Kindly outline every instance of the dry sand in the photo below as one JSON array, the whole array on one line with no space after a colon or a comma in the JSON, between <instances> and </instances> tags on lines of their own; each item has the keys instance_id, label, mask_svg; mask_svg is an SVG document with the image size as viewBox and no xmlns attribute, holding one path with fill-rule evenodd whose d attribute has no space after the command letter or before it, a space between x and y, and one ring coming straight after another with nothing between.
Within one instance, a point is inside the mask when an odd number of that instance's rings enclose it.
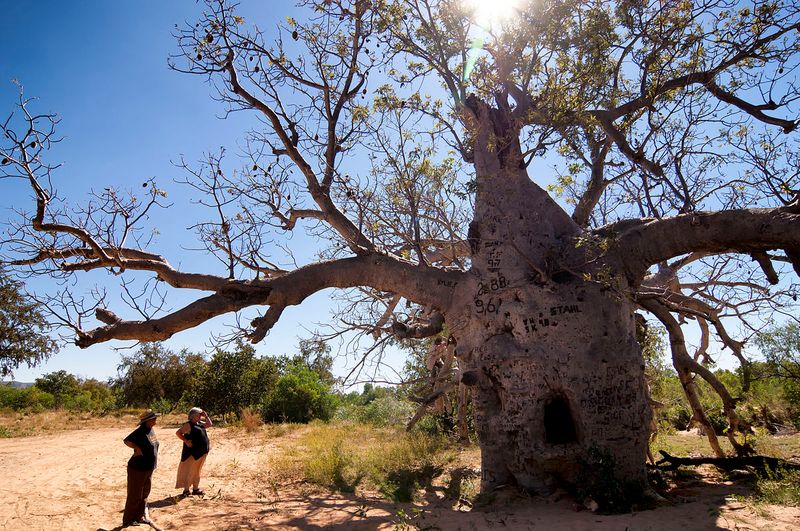
<instances>
[{"instance_id":1,"label":"dry sand","mask_svg":"<svg viewBox=\"0 0 800 531\"><path fill-rule=\"evenodd\" d=\"M522 530L624 530L767 529L782 530L800 529L800 508L754 507L732 499L731 494L745 492L743 487L719 482L686 484L678 494L683 501L653 510L623 515L603 516L579 509L568 499L554 500L530 499L512 495L488 509L467 511L452 509L452 502L431 494L415 505L393 504L379 498L331 494L296 484L268 486L263 473L275 446L264 438L218 428L208 430L213 444L203 475L204 497L179 498L173 486L180 453L180 441L174 436L175 426L161 427L156 428L161 443L159 465L154 475L150 504L150 516L161 529L222 530L246 529L359 530L387 529L470 530L497 529ZM10 530L119 530L125 494L125 464L131 451L121 443L131 428L102 428L0 440L0 528Z\"/></svg>"}]
</instances>

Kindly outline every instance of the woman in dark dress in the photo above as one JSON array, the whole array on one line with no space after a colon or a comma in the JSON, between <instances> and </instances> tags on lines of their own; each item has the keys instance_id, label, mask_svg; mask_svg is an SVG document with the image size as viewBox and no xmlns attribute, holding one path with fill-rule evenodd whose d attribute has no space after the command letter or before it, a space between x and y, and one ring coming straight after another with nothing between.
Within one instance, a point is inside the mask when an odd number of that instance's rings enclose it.
<instances>
[{"instance_id":1,"label":"woman in dark dress","mask_svg":"<svg viewBox=\"0 0 800 531\"><path fill-rule=\"evenodd\" d=\"M207 413L200 408L195 407L190 410L188 416L189 420L176 431L176 436L183 441L181 460L177 473L176 488L183 489L183 496L205 494L199 487L201 471L207 455L210 449L210 442L205 429L213 425Z\"/></svg>"},{"instance_id":2,"label":"woman in dark dress","mask_svg":"<svg viewBox=\"0 0 800 531\"><path fill-rule=\"evenodd\" d=\"M157 464L157 458L159 443L153 428L159 415L151 411L147 411L140 418L139 426L123 440L124 444L133 449L134 453L127 463L127 495L123 518L123 527L140 523L149 523L147 512L147 498L151 489L151 478Z\"/></svg>"}]
</instances>

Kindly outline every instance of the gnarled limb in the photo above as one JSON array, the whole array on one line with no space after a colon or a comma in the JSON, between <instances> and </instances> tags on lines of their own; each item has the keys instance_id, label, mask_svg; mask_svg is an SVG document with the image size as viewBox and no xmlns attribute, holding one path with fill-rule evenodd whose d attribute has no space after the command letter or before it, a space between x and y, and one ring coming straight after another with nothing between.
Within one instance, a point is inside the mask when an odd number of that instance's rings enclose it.
<instances>
[{"instance_id":1,"label":"gnarled limb","mask_svg":"<svg viewBox=\"0 0 800 531\"><path fill-rule=\"evenodd\" d=\"M719 457L724 455L708 418L699 400L696 387L691 375L693 373L698 375L708 382L721 399L724 411L729 422L729 427L726 434L738 455L745 455L752 452L752 448L747 444L739 443L735 436L736 432L746 432L750 427L741 420L735 410L736 402L725 387L712 372L694 360L688 353L685 346L685 338L678 322L670 313L669 303L651 298L640 298L639 304L658 318L667 329L670 339L673 363L693 411L695 419L703 425L712 448Z\"/></svg>"},{"instance_id":2,"label":"gnarled limb","mask_svg":"<svg viewBox=\"0 0 800 531\"><path fill-rule=\"evenodd\" d=\"M648 268L653 264L691 252L718 253L746 253L763 252L776 249L792 250L800 245L800 213L784 207L768 209L749 209L691 213L658 220L651 220L626 229L615 238L610 252L615 254L628 272L629 279L636 285L640 282Z\"/></svg>"}]
</instances>

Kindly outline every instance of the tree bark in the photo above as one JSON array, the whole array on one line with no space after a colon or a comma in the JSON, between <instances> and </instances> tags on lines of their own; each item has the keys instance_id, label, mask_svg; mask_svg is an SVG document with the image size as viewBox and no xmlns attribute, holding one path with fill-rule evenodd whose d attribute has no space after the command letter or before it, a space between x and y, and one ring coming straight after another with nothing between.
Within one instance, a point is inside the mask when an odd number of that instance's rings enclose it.
<instances>
[{"instance_id":1,"label":"tree bark","mask_svg":"<svg viewBox=\"0 0 800 531\"><path fill-rule=\"evenodd\" d=\"M503 484L515 484L535 493L547 493L560 485L569 485L593 471L589 467L591 451L599 450L613 458L619 481L644 485L646 453L650 420L642 355L636 338L633 306L623 294L626 289L625 279L613 276L591 242L582 243L585 232L529 178L521 163L516 137L491 109L477 106L475 152L478 186L475 217L468 236L472 251L471 272L457 288L450 310L446 312L448 327L457 340L463 382L472 386L483 468L482 487L489 490Z\"/></svg>"}]
</instances>

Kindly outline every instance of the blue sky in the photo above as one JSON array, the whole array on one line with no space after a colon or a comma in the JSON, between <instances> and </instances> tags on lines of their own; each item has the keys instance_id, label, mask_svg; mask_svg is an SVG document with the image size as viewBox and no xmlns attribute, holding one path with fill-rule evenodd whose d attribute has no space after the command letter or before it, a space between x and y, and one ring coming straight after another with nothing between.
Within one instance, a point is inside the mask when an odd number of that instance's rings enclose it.
<instances>
[{"instance_id":1,"label":"blue sky","mask_svg":"<svg viewBox=\"0 0 800 531\"><path fill-rule=\"evenodd\" d=\"M56 175L56 189L75 203L84 200L88 191L108 186L137 187L149 177L156 177L159 188L166 189L174 206L154 220L162 232L157 249L173 264L187 270L223 273L203 256L180 249L194 241L194 234L188 230L191 192L173 180L185 177L172 163L182 155L189 161L199 160L203 153L225 146L232 155L237 152L237 141L252 119L241 113L222 121L222 106L210 98L211 88L200 78L168 70L167 57L178 49L172 33L175 25L194 20L203 7L192 0L137 0L64 2L49 0L5 2L0 20L0 115L8 116L18 98L18 87L10 81L15 78L24 86L25 96L39 98L32 109L38 112L55 112L62 118L58 129L65 140L50 153L51 160L65 163ZM14 374L18 381L31 381L42 374L62 369L81 376L104 379L115 374L120 354L111 347L125 345L108 343L81 350L69 345L38 368L20 367ZM294 352L298 338L309 335L303 329L328 318L327 294L319 294L306 301L300 308L289 308L266 340L256 347L260 355ZM232 317L221 317L197 329L178 334L168 342L169 347L203 350L212 332L224 332ZM10 208L33 205L28 187L23 181L0 181L0 222L12 215ZM257 13L262 29L272 26L291 11L291 2L258 2ZM102 284L102 273L93 277Z\"/></svg>"},{"instance_id":2,"label":"blue sky","mask_svg":"<svg viewBox=\"0 0 800 531\"><path fill-rule=\"evenodd\" d=\"M86 0L74 3L54 0L26 1L4 2L0 25L0 114L4 117L14 109L19 88L10 81L15 78L24 86L26 96L39 98L33 110L58 113L62 120L58 130L66 139L51 152L51 162L64 162L55 182L59 192L74 202L84 201L89 190L113 186L137 188L147 179L155 176L158 187L166 190L175 207L156 215L153 222L162 232L156 250L180 269L225 274L203 254L189 252L181 247L194 243L194 235L188 228L197 217L191 206L191 190L173 182L186 176L172 164L183 155L188 162L200 159L204 153L225 146L231 155L238 153L237 143L254 118L239 112L222 121L223 106L211 98L212 88L201 78L168 70L167 58L178 50L173 33L176 24L195 21L203 7L192 0ZM20 368L14 373L18 381L31 381L42 374L63 369L80 376L104 379L115 375L120 354L112 348L124 345L106 343L83 350L68 346L46 363L34 369ZM265 341L256 346L259 355L294 353L299 338L329 317L329 293L318 293L298 307L289 308ZM240 14L258 20L260 28L267 30L294 12L293 1L272 0L245 4ZM204 350L212 333L223 333L233 317L220 317L199 328L178 334L167 343L170 348L188 347L196 352ZM13 207L34 205L25 182L0 181L0 223L10 216ZM186 303L186 294L179 294L169 301L176 307ZM102 285L110 280L97 272L92 279ZM119 311L120 303L109 308ZM722 356L721 365L729 365Z\"/></svg>"}]
</instances>

